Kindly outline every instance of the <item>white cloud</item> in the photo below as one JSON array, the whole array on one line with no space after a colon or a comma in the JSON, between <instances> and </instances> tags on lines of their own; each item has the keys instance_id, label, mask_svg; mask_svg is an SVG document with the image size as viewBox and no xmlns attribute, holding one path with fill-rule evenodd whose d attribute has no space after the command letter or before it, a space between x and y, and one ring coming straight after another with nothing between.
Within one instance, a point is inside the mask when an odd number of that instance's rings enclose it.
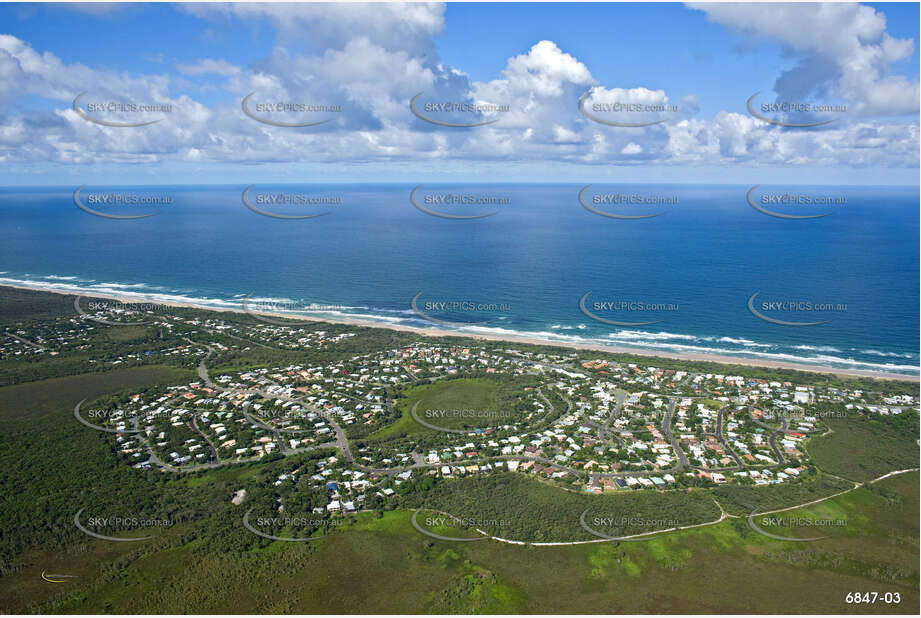
<instances>
[{"instance_id":1,"label":"white cloud","mask_svg":"<svg viewBox=\"0 0 921 618\"><path fill-rule=\"evenodd\" d=\"M527 54L522 54L510 59L503 74L511 90L533 93L539 97L560 97L564 92L564 86L570 84L584 86L590 86L594 81L588 69L571 55L563 52L552 41L542 40L533 46Z\"/></svg>"},{"instance_id":2,"label":"white cloud","mask_svg":"<svg viewBox=\"0 0 921 618\"><path fill-rule=\"evenodd\" d=\"M475 81L460 68L443 65L434 52L433 38L444 28L444 8L439 5L269 5L235 4L181 7L215 21L231 16L269 21L285 39L268 56L243 66L208 58L176 66L174 74L125 74L66 62L13 36L0 35L0 157L5 161L46 161L67 163L192 161L200 163L455 161L558 161L594 165L836 165L905 167L918 165L918 126L910 122L888 123L868 117L836 124L819 131L796 132L772 126L748 116L724 111L707 120L698 118L697 97L636 85L600 84L585 64L550 40L542 40L510 58L496 80ZM831 54L843 59L835 80L822 82L828 91L858 93L862 112L900 109L891 102L912 88L885 71L906 52L906 43L889 37L874 10L831 9L832 22L842 31L826 51L815 32L811 44L797 43L801 34L782 31L790 22L755 10L708 8L710 19L779 39L800 55L802 72L778 81L791 89ZM130 129L102 127L82 119L70 108L73 97L86 89L88 99L168 103L175 109L153 126ZM468 130L445 129L423 122L409 111L409 100L421 91L437 100L505 104L509 111L486 114L497 123ZM242 114L239 99L253 91L256 100L342 105L328 124L305 129L288 129L264 125ZM647 105L678 104L679 113L652 113L652 119L665 121L645 128L609 127L579 114L578 99L591 89L588 103L609 101ZM224 77L216 87L226 103L203 106L186 75L212 75ZM57 113L22 112L14 104L28 94L56 101ZM809 5L795 23L824 17ZM873 66L870 78L846 66Z\"/></svg>"},{"instance_id":3,"label":"white cloud","mask_svg":"<svg viewBox=\"0 0 921 618\"><path fill-rule=\"evenodd\" d=\"M913 40L893 38L886 30L886 17L870 7L852 3L809 4L805 3L759 4L719 3L689 5L705 12L709 20L747 34L779 41L798 62L796 66L780 75L774 86L775 92L786 100L800 100L804 98L833 97L849 103L858 115L875 117L919 113L919 83L891 73L893 64L912 56L914 45Z\"/></svg>"},{"instance_id":4,"label":"white cloud","mask_svg":"<svg viewBox=\"0 0 921 618\"><path fill-rule=\"evenodd\" d=\"M631 142L623 147L620 152L626 155L632 155L639 154L643 152L643 148L639 145L633 142Z\"/></svg>"},{"instance_id":5,"label":"white cloud","mask_svg":"<svg viewBox=\"0 0 921 618\"><path fill-rule=\"evenodd\" d=\"M246 21L264 20L270 23L287 48L298 46L311 50L340 49L355 38L362 37L389 49L420 50L433 51L432 38L444 29L445 4L439 3L281 3L263 3L236 2L228 3L178 4L177 8L207 19L235 18Z\"/></svg>"}]
</instances>

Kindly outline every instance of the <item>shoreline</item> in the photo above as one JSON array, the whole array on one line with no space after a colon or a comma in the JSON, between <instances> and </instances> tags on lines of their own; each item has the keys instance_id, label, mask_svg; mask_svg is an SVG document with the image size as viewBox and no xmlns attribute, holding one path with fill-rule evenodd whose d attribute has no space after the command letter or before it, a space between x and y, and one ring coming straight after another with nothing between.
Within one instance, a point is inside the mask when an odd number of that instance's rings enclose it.
<instances>
[{"instance_id":1,"label":"shoreline","mask_svg":"<svg viewBox=\"0 0 921 618\"><path fill-rule=\"evenodd\" d=\"M476 340L546 346L655 358L733 365L766 369L785 369L820 374L831 374L848 377L860 377L921 383L921 375L840 368L804 363L755 359L721 354L667 352L645 348L636 348L588 343L567 342L528 336L477 334L437 327L425 328L384 322L360 318L329 318L281 313L245 311L241 301L240 308L220 307L199 303L161 300L146 294L126 292L120 295L85 291L75 287L69 290L42 285L18 285L3 283L0 287L57 294L63 296L79 296L136 303L143 302L171 307L262 316L305 322L334 324L399 331L432 337L455 337Z\"/></svg>"}]
</instances>

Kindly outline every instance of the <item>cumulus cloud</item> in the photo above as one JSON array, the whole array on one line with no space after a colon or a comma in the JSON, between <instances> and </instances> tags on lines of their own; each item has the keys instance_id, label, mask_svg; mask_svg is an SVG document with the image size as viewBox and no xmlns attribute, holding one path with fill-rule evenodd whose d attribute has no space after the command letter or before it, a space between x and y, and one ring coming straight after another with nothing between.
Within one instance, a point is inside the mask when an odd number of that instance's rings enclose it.
<instances>
[{"instance_id":1,"label":"cumulus cloud","mask_svg":"<svg viewBox=\"0 0 921 618\"><path fill-rule=\"evenodd\" d=\"M203 163L339 162L460 160L557 161L590 165L729 165L796 164L906 167L918 165L918 128L916 122L886 122L869 114L874 110L895 114L910 107L900 102L914 87L917 112L917 85L888 73L893 62L911 53L910 43L889 37L877 12L849 5L832 9L802 5L789 6L786 16L744 7L705 7L711 20L784 42L800 60L796 68L778 78L778 94L816 95L827 92L856 102L863 116L816 131L787 131L746 115L722 111L707 119L698 118L699 107L694 93L672 93L635 84L599 83L586 64L551 40L540 40L508 59L496 79L480 81L438 59L433 40L444 29L444 7L433 3L402 6L210 4L180 8L208 20L237 19L265 20L281 37L269 54L242 67L213 57L162 68L164 73L130 74L68 63L13 36L0 35L0 158L7 161L54 161L63 163L192 161ZM74 97L85 90L87 100L112 100L170 104L171 113L147 115L160 121L145 128L111 128L87 122L70 107ZM239 101L251 92L255 101L339 106L340 111L309 117L329 120L320 126L290 129L261 123L243 114ZM470 129L445 128L422 120L410 112L409 101L421 92L421 99L504 106L473 116L494 123ZM605 117L656 122L643 127L611 127L580 114L578 102L585 95L588 110L597 102L647 106L659 111L616 113ZM24 111L15 104L28 94L53 101L59 107L51 114ZM800 41L809 24L829 17L837 31L827 48L819 31ZM223 103L203 105L188 76L202 78Z\"/></svg>"},{"instance_id":2,"label":"cumulus cloud","mask_svg":"<svg viewBox=\"0 0 921 618\"><path fill-rule=\"evenodd\" d=\"M779 97L788 100L802 100L806 98L834 97L850 103L857 115L877 117L919 113L919 83L892 73L892 64L911 57L914 47L913 40L894 38L886 31L886 17L871 7L850 3L806 4L795 3L778 5L722 3L689 5L705 12L709 20L747 34L778 41L798 63L778 77L773 88Z\"/></svg>"}]
</instances>

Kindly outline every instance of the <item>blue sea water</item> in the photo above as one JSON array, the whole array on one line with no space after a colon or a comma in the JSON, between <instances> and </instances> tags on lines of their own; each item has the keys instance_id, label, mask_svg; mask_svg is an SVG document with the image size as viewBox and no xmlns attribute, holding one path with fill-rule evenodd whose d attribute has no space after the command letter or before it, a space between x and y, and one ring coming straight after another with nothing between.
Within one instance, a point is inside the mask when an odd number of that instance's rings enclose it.
<instances>
[{"instance_id":1,"label":"blue sea water","mask_svg":"<svg viewBox=\"0 0 921 618\"><path fill-rule=\"evenodd\" d=\"M385 323L440 327L414 312L409 303L417 294L419 310L450 323L489 321L482 325L453 327L466 332L504 334L681 353L718 353L758 359L803 362L850 369L917 374L919 365L919 192L917 187L761 187L759 191L846 196L846 203L802 212L834 212L830 216L805 220L782 219L759 213L746 202L747 186L595 185L592 193L674 196L677 204L628 207L620 212L666 214L639 220L610 219L588 211L579 203L577 185L426 185L417 201L426 208L451 213L496 212L492 217L455 221L425 214L410 202L411 185L259 185L251 195L273 193L339 196L342 204L321 206L255 204L276 213L329 212L324 217L287 221L255 214L241 202L241 186L86 187L83 196L113 192L170 195L172 204L149 208L92 206L104 212L157 212L156 216L129 221L95 217L74 205L73 188L0 188L0 282L190 301L239 309L245 296L252 302L279 301L285 307L316 303L336 306L322 315L372 318ZM783 321L828 321L814 326L786 326L757 318L746 304L759 291L758 302L790 300L836 304L834 311L808 312L761 311ZM481 209L426 203L422 194L506 196L509 203ZM609 312L594 302L611 300L673 305L668 311ZM497 311L445 311L430 303L457 301L504 305ZM636 327L616 326L592 319L580 310L579 299L590 291L586 304L595 314L614 321L658 322Z\"/></svg>"}]
</instances>

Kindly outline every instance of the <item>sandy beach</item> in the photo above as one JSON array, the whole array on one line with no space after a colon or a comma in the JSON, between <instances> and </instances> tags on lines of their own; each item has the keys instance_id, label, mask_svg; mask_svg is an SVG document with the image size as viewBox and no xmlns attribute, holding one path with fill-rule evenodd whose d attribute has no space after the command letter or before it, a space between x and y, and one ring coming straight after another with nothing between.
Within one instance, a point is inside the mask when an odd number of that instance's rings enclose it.
<instances>
[{"instance_id":1,"label":"sandy beach","mask_svg":"<svg viewBox=\"0 0 921 618\"><path fill-rule=\"evenodd\" d=\"M754 367L787 369L808 372L915 382L921 381L921 376L904 374L856 370L784 361L776 361L716 354L663 352L659 350L587 343L568 342L522 336L473 333L439 327L419 327L384 323L370 319L334 318L246 310L242 303L239 308L213 306L189 302L167 301L143 294L126 293L117 295L91 292L77 288L67 289L65 285L54 287L38 285L19 285L3 284L3 287L53 293L66 296L79 296L119 301L125 303L148 303L166 306L189 308L220 313L226 312L256 315L302 322L338 324L407 332L433 337L460 337L476 340L494 341L596 351L617 354L627 354L645 357L707 362Z\"/></svg>"}]
</instances>

